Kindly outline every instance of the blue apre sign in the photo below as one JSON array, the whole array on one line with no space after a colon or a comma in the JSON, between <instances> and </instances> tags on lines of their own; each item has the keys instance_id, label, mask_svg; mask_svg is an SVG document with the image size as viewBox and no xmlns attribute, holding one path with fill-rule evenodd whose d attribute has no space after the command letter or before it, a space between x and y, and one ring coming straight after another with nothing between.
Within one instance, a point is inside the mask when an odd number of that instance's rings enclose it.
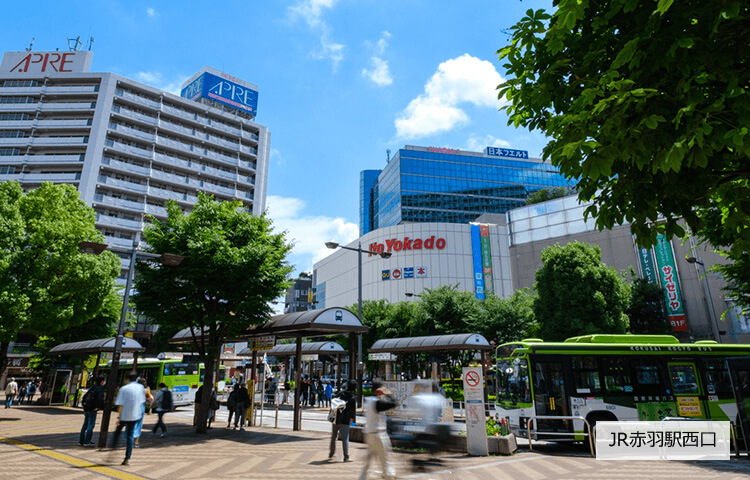
<instances>
[{"instance_id":1,"label":"blue apre sign","mask_svg":"<svg viewBox=\"0 0 750 480\"><path fill-rule=\"evenodd\" d=\"M484 280L482 258L481 247L480 226L476 224L472 224L470 227L472 250L472 258L474 277L475 297L480 300L485 300L484 284Z\"/></svg>"},{"instance_id":2,"label":"blue apre sign","mask_svg":"<svg viewBox=\"0 0 750 480\"><path fill-rule=\"evenodd\" d=\"M528 151L496 147L486 147L486 155L490 156L505 157L524 159L529 159Z\"/></svg>"},{"instance_id":3,"label":"blue apre sign","mask_svg":"<svg viewBox=\"0 0 750 480\"><path fill-rule=\"evenodd\" d=\"M204 72L181 91L181 96L193 100L203 97L249 113L257 116L258 91L239 84L208 72Z\"/></svg>"}]
</instances>

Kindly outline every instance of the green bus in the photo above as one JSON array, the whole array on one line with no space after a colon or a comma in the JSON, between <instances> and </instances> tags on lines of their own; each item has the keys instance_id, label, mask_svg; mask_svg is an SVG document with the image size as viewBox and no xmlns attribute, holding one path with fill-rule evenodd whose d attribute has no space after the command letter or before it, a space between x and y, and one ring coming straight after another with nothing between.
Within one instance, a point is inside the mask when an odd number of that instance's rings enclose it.
<instances>
[{"instance_id":1,"label":"green bus","mask_svg":"<svg viewBox=\"0 0 750 480\"><path fill-rule=\"evenodd\" d=\"M145 379L152 392L157 392L159 383L164 383L172 392L174 406L183 406L193 404L198 387L203 383L204 375L204 366L193 357L186 356L182 358L147 358L139 359L135 368L140 377ZM123 384L128 373L133 370L133 359L122 359L118 371L119 385ZM111 363L99 366L99 372L108 375ZM225 368L222 364L219 370L219 376L216 381L223 380Z\"/></svg>"},{"instance_id":2,"label":"green bus","mask_svg":"<svg viewBox=\"0 0 750 480\"><path fill-rule=\"evenodd\" d=\"M593 428L597 421L660 420L666 417L684 417L698 419L728 420L738 424L738 409L726 358L750 358L750 345L724 344L705 340L690 344L681 343L671 335L608 335L598 334L570 338L562 342L545 342L540 339L529 339L500 345L496 352L498 379L495 411L502 418L508 418L511 430L519 436L526 437L528 420L533 417L566 416L584 417ZM535 431L561 435L554 440L584 440L585 425L581 420L539 419L533 425Z\"/></svg>"}]
</instances>

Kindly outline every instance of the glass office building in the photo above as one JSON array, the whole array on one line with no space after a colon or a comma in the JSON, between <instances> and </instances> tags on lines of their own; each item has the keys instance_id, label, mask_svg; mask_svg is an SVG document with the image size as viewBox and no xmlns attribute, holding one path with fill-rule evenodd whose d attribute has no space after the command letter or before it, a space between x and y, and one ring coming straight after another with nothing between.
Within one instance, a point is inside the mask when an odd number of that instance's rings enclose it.
<instances>
[{"instance_id":1,"label":"glass office building","mask_svg":"<svg viewBox=\"0 0 750 480\"><path fill-rule=\"evenodd\" d=\"M368 170L362 172L360 186L360 235L379 228L407 223L468 223L485 213L502 213L524 205L528 195L543 188L572 187L574 182L566 180L555 167L539 159L529 158L527 151L491 147L487 147L484 152L469 152L444 148L406 146L398 151L383 170Z\"/></svg>"}]
</instances>

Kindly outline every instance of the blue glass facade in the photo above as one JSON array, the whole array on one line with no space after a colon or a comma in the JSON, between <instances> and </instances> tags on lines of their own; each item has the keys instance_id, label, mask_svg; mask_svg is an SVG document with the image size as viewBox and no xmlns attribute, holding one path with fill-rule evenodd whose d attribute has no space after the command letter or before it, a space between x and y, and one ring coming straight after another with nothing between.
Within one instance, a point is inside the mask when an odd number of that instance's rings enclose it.
<instances>
[{"instance_id":1,"label":"blue glass facade","mask_svg":"<svg viewBox=\"0 0 750 480\"><path fill-rule=\"evenodd\" d=\"M574 186L574 182L568 181L552 165L532 159L505 158L478 153L444 149L430 149L422 147L405 147L399 151L382 171L373 170L363 171L360 184L360 235L377 228L413 222L424 223L442 222L457 223L469 223L484 213L502 213L525 204L528 195L543 188ZM370 185L374 172L379 172L376 183Z\"/></svg>"}]
</instances>

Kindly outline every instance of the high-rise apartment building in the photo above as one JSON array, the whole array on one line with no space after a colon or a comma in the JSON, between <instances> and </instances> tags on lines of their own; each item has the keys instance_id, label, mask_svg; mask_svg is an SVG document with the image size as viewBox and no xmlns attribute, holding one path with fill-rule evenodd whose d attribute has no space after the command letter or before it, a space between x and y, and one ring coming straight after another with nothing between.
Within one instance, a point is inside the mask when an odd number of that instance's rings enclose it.
<instances>
[{"instance_id":1,"label":"high-rise apartment building","mask_svg":"<svg viewBox=\"0 0 750 480\"><path fill-rule=\"evenodd\" d=\"M112 73L89 73L92 52L27 52L7 52L0 67L0 181L18 180L25 189L31 189L46 181L76 185L84 201L95 209L97 226L109 245L131 247L137 232L142 231L147 213L161 220L166 218L165 201L172 199L188 211L196 201L199 190L208 193L221 200L239 199L253 214L260 214L265 208L270 135L266 127L254 121L257 104L257 87L213 69L205 68L187 82L180 97ZM127 259L123 259L123 274L128 267Z\"/></svg>"},{"instance_id":2,"label":"high-rise apartment building","mask_svg":"<svg viewBox=\"0 0 750 480\"><path fill-rule=\"evenodd\" d=\"M309 274L303 273L296 279L294 281L293 285L288 288L285 295L285 304L284 313L292 313L310 310L314 309L313 306L311 291L312 291L312 278Z\"/></svg>"},{"instance_id":3,"label":"high-rise apartment building","mask_svg":"<svg viewBox=\"0 0 750 480\"><path fill-rule=\"evenodd\" d=\"M410 223L468 223L484 213L502 213L525 204L526 198L533 192L545 188L573 186L574 182L567 181L556 168L540 159L529 158L527 151L492 147L487 147L484 152L470 152L445 148L406 146L399 149L383 170L366 170L361 173L360 184L360 236L378 228Z\"/></svg>"}]
</instances>

